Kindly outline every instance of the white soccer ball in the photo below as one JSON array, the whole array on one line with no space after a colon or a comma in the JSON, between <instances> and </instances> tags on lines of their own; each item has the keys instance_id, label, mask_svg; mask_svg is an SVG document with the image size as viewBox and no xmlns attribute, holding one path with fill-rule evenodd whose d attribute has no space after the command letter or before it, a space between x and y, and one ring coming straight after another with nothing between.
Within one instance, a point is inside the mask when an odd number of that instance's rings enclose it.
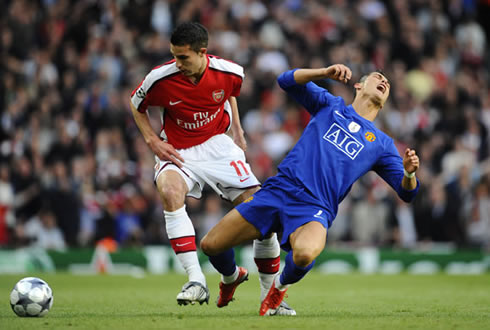
<instances>
[{"instance_id":1,"label":"white soccer ball","mask_svg":"<svg viewBox=\"0 0 490 330\"><path fill-rule=\"evenodd\" d=\"M28 277L20 280L14 287L10 295L10 304L14 312L21 317L41 317L47 314L53 303L53 294L51 289L47 283L41 279L34 277Z\"/></svg>"}]
</instances>

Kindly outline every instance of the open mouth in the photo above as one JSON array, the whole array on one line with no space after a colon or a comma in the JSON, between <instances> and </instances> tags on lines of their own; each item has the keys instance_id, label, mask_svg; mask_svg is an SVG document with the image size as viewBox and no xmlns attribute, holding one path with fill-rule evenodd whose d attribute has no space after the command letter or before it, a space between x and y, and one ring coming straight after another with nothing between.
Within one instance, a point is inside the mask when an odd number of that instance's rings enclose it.
<instances>
[{"instance_id":1,"label":"open mouth","mask_svg":"<svg viewBox=\"0 0 490 330\"><path fill-rule=\"evenodd\" d=\"M386 89L386 88L387 87L382 84L381 84L377 86L377 89L383 93L385 93Z\"/></svg>"}]
</instances>

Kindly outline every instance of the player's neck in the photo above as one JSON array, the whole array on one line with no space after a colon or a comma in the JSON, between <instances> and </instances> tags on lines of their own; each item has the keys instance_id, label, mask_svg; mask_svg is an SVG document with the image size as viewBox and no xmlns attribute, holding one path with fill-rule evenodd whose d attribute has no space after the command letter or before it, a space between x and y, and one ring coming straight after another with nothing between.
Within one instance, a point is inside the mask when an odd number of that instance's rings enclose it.
<instances>
[{"instance_id":1,"label":"player's neck","mask_svg":"<svg viewBox=\"0 0 490 330\"><path fill-rule=\"evenodd\" d=\"M198 84L204 73L207 67L207 64L208 60L207 56L204 56L201 62L201 65L199 71L194 75L188 78L195 84Z\"/></svg>"},{"instance_id":2,"label":"player's neck","mask_svg":"<svg viewBox=\"0 0 490 330\"><path fill-rule=\"evenodd\" d=\"M380 105L375 103L370 99L368 98L356 97L353 102L352 105L355 111L362 117L370 121L374 121L377 116L380 109L381 109Z\"/></svg>"}]
</instances>

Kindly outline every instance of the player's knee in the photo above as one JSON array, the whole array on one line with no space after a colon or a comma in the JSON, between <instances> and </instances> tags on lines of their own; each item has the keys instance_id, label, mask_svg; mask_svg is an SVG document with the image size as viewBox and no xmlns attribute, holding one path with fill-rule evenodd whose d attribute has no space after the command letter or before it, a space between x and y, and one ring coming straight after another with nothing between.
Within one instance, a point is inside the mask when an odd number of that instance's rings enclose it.
<instances>
[{"instance_id":1,"label":"player's knee","mask_svg":"<svg viewBox=\"0 0 490 330\"><path fill-rule=\"evenodd\" d=\"M314 249L303 248L303 249L296 250L298 251L293 250L293 260L296 265L300 267L305 267L311 264L315 259L318 255Z\"/></svg>"},{"instance_id":2,"label":"player's knee","mask_svg":"<svg viewBox=\"0 0 490 330\"><path fill-rule=\"evenodd\" d=\"M162 186L160 190L160 194L165 210L174 210L182 207L185 201L185 197L186 191L179 185L168 184Z\"/></svg>"},{"instance_id":3,"label":"player's knee","mask_svg":"<svg viewBox=\"0 0 490 330\"><path fill-rule=\"evenodd\" d=\"M211 240L207 234L200 242L200 247L203 252L204 253L208 256L212 256L218 254L216 248L213 244Z\"/></svg>"}]
</instances>

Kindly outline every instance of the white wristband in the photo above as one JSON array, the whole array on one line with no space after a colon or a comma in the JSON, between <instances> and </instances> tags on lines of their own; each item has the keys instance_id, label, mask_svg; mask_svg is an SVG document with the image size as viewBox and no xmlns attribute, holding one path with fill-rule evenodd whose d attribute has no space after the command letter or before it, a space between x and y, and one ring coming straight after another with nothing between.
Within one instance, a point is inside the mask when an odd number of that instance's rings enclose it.
<instances>
[{"instance_id":1,"label":"white wristband","mask_svg":"<svg viewBox=\"0 0 490 330\"><path fill-rule=\"evenodd\" d=\"M410 179L414 177L415 176L415 172L410 173L408 172L404 169L404 176Z\"/></svg>"}]
</instances>

